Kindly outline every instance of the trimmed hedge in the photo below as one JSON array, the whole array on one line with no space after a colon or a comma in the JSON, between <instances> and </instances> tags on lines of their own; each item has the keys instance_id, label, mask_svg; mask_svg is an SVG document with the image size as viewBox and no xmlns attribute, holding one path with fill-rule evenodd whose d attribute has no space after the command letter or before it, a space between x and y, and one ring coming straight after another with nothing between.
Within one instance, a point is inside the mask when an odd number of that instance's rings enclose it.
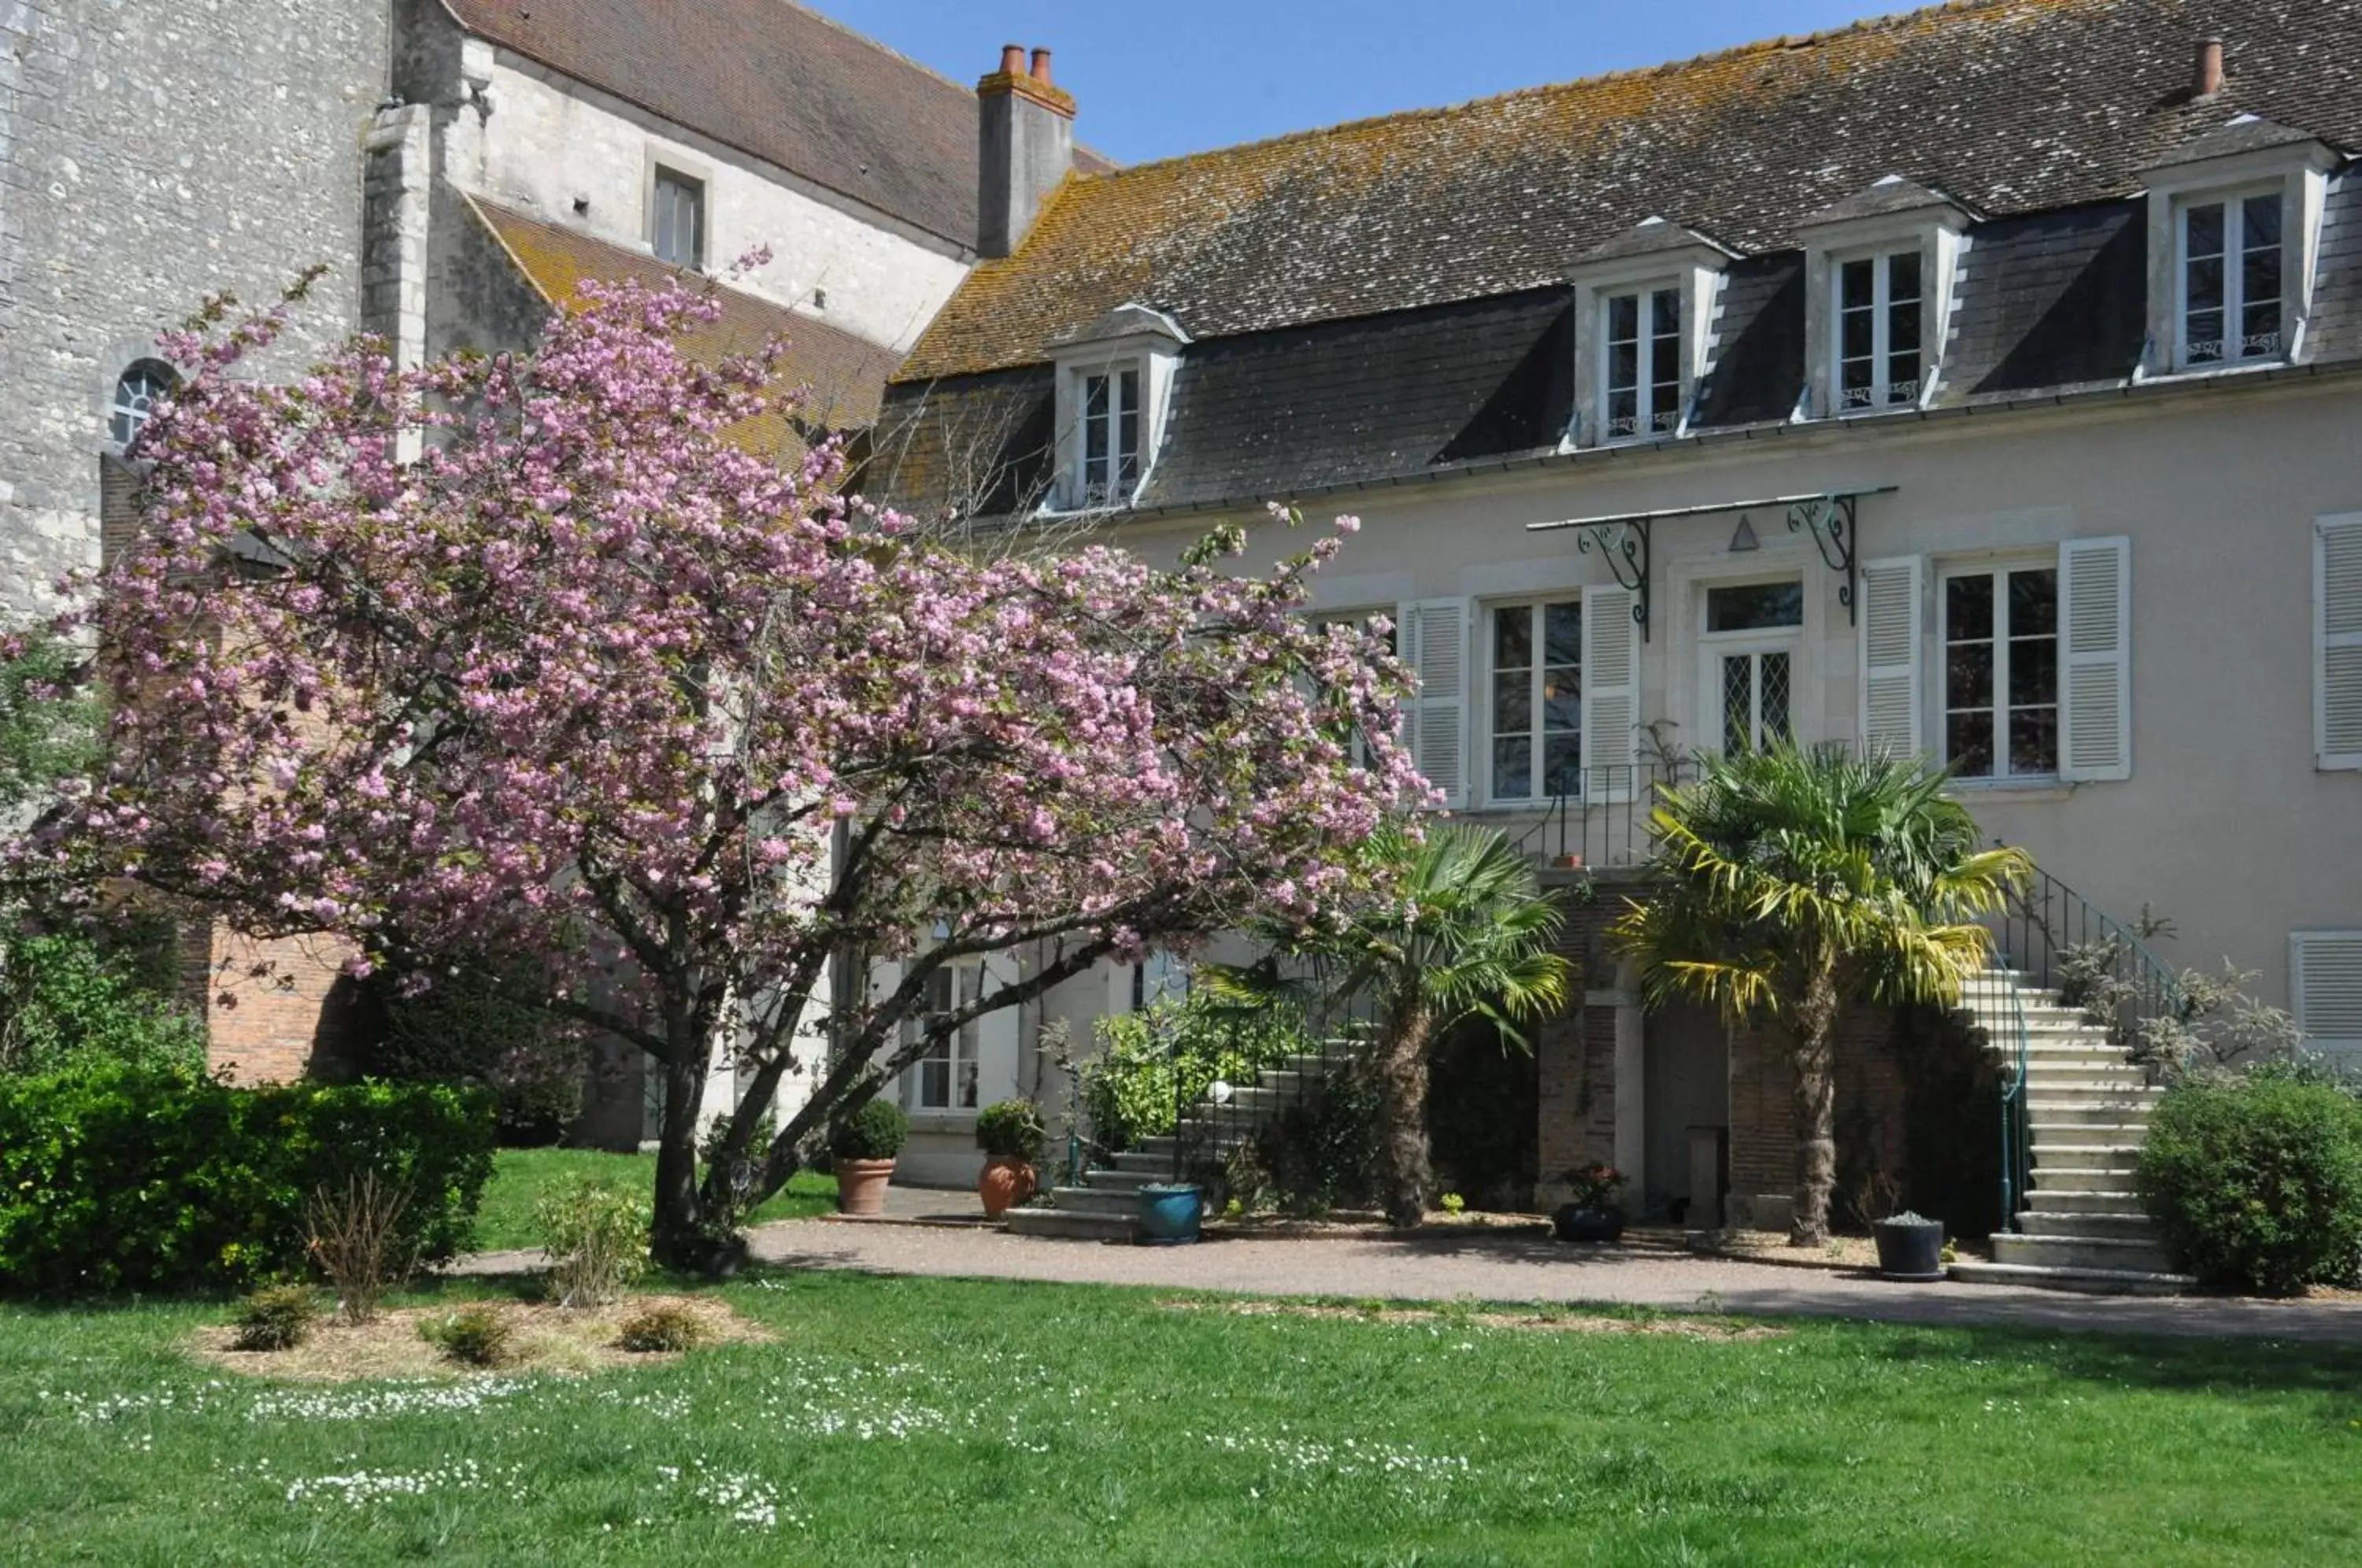
<instances>
[{"instance_id":1,"label":"trimmed hedge","mask_svg":"<svg viewBox=\"0 0 2362 1568\"><path fill-rule=\"evenodd\" d=\"M2195 1077L2177 1084L2162 1098L2150 1125L2136 1179L2143 1199L2176 1260L2204 1282L2282 1294L2310 1284L2351 1284L2362 1264L2362 1099L2342 1088L2292 1070L2264 1070L2239 1077Z\"/></svg>"},{"instance_id":2,"label":"trimmed hedge","mask_svg":"<svg viewBox=\"0 0 2362 1568\"><path fill-rule=\"evenodd\" d=\"M493 1098L482 1089L369 1081L347 1086L309 1082L243 1089L193 1074L126 1066L0 1081L0 1286L16 1292L233 1289L299 1273L305 1264L304 1205L311 1193L370 1169L410 1190L403 1228L424 1261L442 1261L467 1247L494 1148Z\"/></svg>"}]
</instances>

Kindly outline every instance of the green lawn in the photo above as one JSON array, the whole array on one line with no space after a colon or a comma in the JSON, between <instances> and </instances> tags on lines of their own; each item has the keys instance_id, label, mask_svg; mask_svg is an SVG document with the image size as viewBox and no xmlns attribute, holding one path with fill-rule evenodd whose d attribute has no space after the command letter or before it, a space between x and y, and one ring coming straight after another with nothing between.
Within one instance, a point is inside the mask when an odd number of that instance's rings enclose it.
<instances>
[{"instance_id":1,"label":"green lawn","mask_svg":"<svg viewBox=\"0 0 2362 1568\"><path fill-rule=\"evenodd\" d=\"M50 1564L451 1563L900 1563L1550 1564L2321 1563L2362 1562L2362 1352L2201 1341L2140 1341L1804 1322L1760 1341L1501 1329L1446 1317L1425 1324L1168 1309L1160 1294L1013 1284L771 1273L723 1287L727 1300L777 1331L778 1342L697 1352L683 1362L584 1377L294 1388L226 1377L183 1361L174 1344L220 1309L184 1304L58 1312L0 1308L0 1426L12 1440L0 1481L0 1562Z\"/></svg>"},{"instance_id":2,"label":"green lawn","mask_svg":"<svg viewBox=\"0 0 2362 1568\"><path fill-rule=\"evenodd\" d=\"M534 1207L542 1193L579 1173L624 1183L644 1193L653 1188L655 1154L618 1154L591 1150L541 1148L500 1150L478 1214L477 1245L483 1250L534 1248L543 1243L534 1219ZM802 1171L752 1217L755 1222L806 1217L833 1210L837 1200L834 1177Z\"/></svg>"}]
</instances>

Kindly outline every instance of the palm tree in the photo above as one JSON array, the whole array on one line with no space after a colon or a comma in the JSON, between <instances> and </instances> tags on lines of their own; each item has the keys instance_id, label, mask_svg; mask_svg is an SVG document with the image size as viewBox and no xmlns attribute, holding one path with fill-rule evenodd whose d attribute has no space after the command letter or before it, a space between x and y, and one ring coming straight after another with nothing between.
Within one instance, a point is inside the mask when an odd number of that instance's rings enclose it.
<instances>
[{"instance_id":1,"label":"palm tree","mask_svg":"<svg viewBox=\"0 0 2362 1568\"><path fill-rule=\"evenodd\" d=\"M1985 963L1990 939L1973 917L1994 909L2032 873L2031 860L2018 848L1982 849L1974 820L1944 792L1948 776L1915 760L1878 755L1857 758L1834 746L1805 751L1788 745L1705 759L1696 783L1665 790L1652 817L1664 893L1630 908L1610 933L1617 949L1640 966L1644 997L1653 1005L1685 999L1716 1006L1734 1026L1755 1021L1776 1028L1792 1067L1798 1143L1791 1244L1824 1245L1835 1172L1834 1055L1837 1023L1847 1002L1958 1004L1962 981Z\"/></svg>"},{"instance_id":2,"label":"palm tree","mask_svg":"<svg viewBox=\"0 0 2362 1568\"><path fill-rule=\"evenodd\" d=\"M1392 896L1335 926L1308 931L1270 926L1257 932L1272 955L1249 967L1210 966L1200 971L1218 988L1240 997L1267 997L1289 986L1282 976L1290 963L1311 971L1313 988L1330 998L1372 997L1376 1002L1379 1162L1387 1217L1396 1226L1417 1225L1424 1217L1430 1182L1426 1120L1429 1056L1436 1040L1472 1016L1494 1022L1511 1044L1525 1044L1516 1027L1565 1005L1570 966L1551 950L1564 921L1562 910L1540 891L1535 873L1496 832L1451 825L1417 837L1398 828L1381 831L1373 852L1397 867Z\"/></svg>"}]
</instances>

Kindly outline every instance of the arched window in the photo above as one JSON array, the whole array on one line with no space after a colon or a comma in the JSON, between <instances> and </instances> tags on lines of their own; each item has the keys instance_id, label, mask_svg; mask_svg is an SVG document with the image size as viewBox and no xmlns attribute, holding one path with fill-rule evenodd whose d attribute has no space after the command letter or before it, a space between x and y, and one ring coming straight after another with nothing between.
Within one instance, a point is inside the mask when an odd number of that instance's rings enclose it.
<instances>
[{"instance_id":1,"label":"arched window","mask_svg":"<svg viewBox=\"0 0 2362 1568\"><path fill-rule=\"evenodd\" d=\"M150 415L155 401L170 396L179 384L178 375L171 367L158 360L143 359L130 365L118 379L110 408L109 431L116 446L127 447Z\"/></svg>"}]
</instances>

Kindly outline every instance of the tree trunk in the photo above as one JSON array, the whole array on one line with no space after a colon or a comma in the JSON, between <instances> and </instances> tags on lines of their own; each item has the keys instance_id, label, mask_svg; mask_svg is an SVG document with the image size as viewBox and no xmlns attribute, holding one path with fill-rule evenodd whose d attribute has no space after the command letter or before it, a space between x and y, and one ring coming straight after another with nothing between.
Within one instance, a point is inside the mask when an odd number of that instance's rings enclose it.
<instances>
[{"instance_id":1,"label":"tree trunk","mask_svg":"<svg viewBox=\"0 0 2362 1568\"><path fill-rule=\"evenodd\" d=\"M1401 1229L1423 1222L1430 1180L1425 1111L1432 1014L1425 1006L1414 1000L1391 1010L1379 1052L1379 1153L1384 1201L1389 1222Z\"/></svg>"},{"instance_id":2,"label":"tree trunk","mask_svg":"<svg viewBox=\"0 0 2362 1568\"><path fill-rule=\"evenodd\" d=\"M1793 1038L1791 1058L1797 1143L1791 1246L1821 1247L1827 1242L1830 1203L1836 1176L1834 1051L1839 1004L1834 975L1825 965L1814 970L1807 981L1805 993L1792 1020Z\"/></svg>"},{"instance_id":3,"label":"tree trunk","mask_svg":"<svg viewBox=\"0 0 2362 1568\"><path fill-rule=\"evenodd\" d=\"M707 1076L707 1043L699 1032L685 1028L668 1028L669 1056L664 1064L664 1097L660 1122L650 1249L657 1262L668 1268L701 1269L714 1239L707 1235L697 1182L698 1119Z\"/></svg>"}]
</instances>

